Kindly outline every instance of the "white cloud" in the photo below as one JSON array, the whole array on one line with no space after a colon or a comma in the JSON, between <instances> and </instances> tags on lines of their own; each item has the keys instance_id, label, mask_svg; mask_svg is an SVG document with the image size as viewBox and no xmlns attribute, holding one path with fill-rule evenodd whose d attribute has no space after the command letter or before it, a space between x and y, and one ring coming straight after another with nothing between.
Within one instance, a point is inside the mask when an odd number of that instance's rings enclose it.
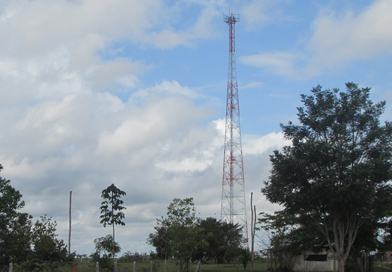
<instances>
[{"instance_id":1,"label":"white cloud","mask_svg":"<svg viewBox=\"0 0 392 272\"><path fill-rule=\"evenodd\" d=\"M244 6L241 11L241 16L244 17L248 21L248 25L252 25L254 26L262 24L271 19L269 15L267 6L268 6L269 1L251 1L251 2Z\"/></svg>"},{"instance_id":2,"label":"white cloud","mask_svg":"<svg viewBox=\"0 0 392 272\"><path fill-rule=\"evenodd\" d=\"M309 44L309 48L314 55L315 60L317 64L322 63L328 67L340 66L356 59L366 59L372 57L378 56L384 53L392 54L392 29L389 27L392 23L392 19L390 15L392 11L392 2L388 0L378 0L364 9L361 13L355 14L352 12L347 12L343 14L337 14L326 11L322 12L318 18L313 22L314 33Z\"/></svg>"},{"instance_id":3,"label":"white cloud","mask_svg":"<svg viewBox=\"0 0 392 272\"><path fill-rule=\"evenodd\" d=\"M282 0L253 0L251 1L240 1L241 5L240 10L240 19L243 23L244 20L246 24L246 29L250 31L256 31L261 29L265 27L270 24L278 24L290 22L299 20L291 16L287 15L282 8L292 1Z\"/></svg>"},{"instance_id":4,"label":"white cloud","mask_svg":"<svg viewBox=\"0 0 392 272\"><path fill-rule=\"evenodd\" d=\"M296 78L301 77L301 72L297 70L298 68L297 66L303 57L300 53L292 53L284 51L275 51L273 52L264 52L252 55L243 56L238 59L244 64L263 69L281 75L292 78Z\"/></svg>"},{"instance_id":5,"label":"white cloud","mask_svg":"<svg viewBox=\"0 0 392 272\"><path fill-rule=\"evenodd\" d=\"M144 89L140 89L134 93L131 97L131 99L137 100L141 98L144 98L152 93L155 93L166 96L169 95L178 95L194 99L200 97L200 95L196 91L191 89L187 87L181 86L179 82L177 81L172 81L170 82L165 80L160 83L161 84L156 84L155 86L146 88Z\"/></svg>"},{"instance_id":6,"label":"white cloud","mask_svg":"<svg viewBox=\"0 0 392 272\"><path fill-rule=\"evenodd\" d=\"M214 110L208 106L210 97L201 95L197 90L183 85L179 80L157 79L158 84L143 81L143 76L150 71L154 64L147 64L132 52L125 57L118 57L116 43L127 43L141 47L170 48L191 44L198 39L210 39L217 34L212 24L218 15L221 24L221 14L216 11L223 5L223 1L182 2L180 7L185 7L189 13L196 6L194 17L183 27L172 26L183 22L175 16L182 16L182 11L159 0L133 1L102 1L88 0L82 1L12 0L1 10L0 35L6 37L0 45L0 139L1 147L0 162L5 166L1 176L11 179L13 186L20 190L26 203L25 211L37 217L46 213L59 222L60 238L66 239L69 191L73 191L73 250L83 253L92 253L93 239L105 235L107 231L99 223L100 192L111 183L126 191L127 227L118 232L124 249L143 250L148 233L153 231L154 219L166 213L166 207L174 197L194 196L196 201L202 202L204 211L219 211L224 133L224 120L216 118ZM246 142L243 149L254 148L247 156L267 156L266 142L276 145L272 137L261 140L256 137ZM250 165L247 171L250 177L262 176L259 166ZM257 188L261 185L257 180L251 188Z\"/></svg>"},{"instance_id":7,"label":"white cloud","mask_svg":"<svg viewBox=\"0 0 392 272\"><path fill-rule=\"evenodd\" d=\"M142 76L147 69L147 66L140 62L133 62L128 59L119 58L119 59L112 60L102 64L95 68L95 71L92 71L90 76L94 89L113 90L117 90L117 85L121 85L123 88L132 89L136 88L139 83L139 76Z\"/></svg>"},{"instance_id":8,"label":"white cloud","mask_svg":"<svg viewBox=\"0 0 392 272\"><path fill-rule=\"evenodd\" d=\"M304 79L322 74L329 70L339 67L345 67L352 61L369 59L392 54L392 29L388 26L392 24L392 18L390 14L392 11L392 2L388 0L378 0L363 9L360 13L356 14L353 11L345 9L337 11L333 11L329 8L321 8L318 15L312 23L312 33L308 39L301 37L299 42L304 45L302 49L291 49L287 51L282 50L266 52L266 51L251 55L244 56L239 59L242 63L281 75L289 78L300 79Z\"/></svg>"},{"instance_id":9,"label":"white cloud","mask_svg":"<svg viewBox=\"0 0 392 272\"><path fill-rule=\"evenodd\" d=\"M258 136L245 136L244 142L243 149L244 154L262 154L273 149L280 149L284 146L290 144L290 141L285 140L283 136L283 133L280 132L278 133L273 132L266 135L257 137Z\"/></svg>"}]
</instances>

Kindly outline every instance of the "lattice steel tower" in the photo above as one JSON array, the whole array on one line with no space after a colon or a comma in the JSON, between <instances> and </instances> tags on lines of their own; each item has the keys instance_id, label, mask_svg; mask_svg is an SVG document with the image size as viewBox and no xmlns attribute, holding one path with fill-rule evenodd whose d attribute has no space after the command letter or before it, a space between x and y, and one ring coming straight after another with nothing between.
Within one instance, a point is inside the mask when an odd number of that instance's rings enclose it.
<instances>
[{"instance_id":1,"label":"lattice steel tower","mask_svg":"<svg viewBox=\"0 0 392 272\"><path fill-rule=\"evenodd\" d=\"M229 26L229 63L227 87L226 115L225 126L225 137L223 167L222 189L221 212L221 220L231 223L238 224L243 227L243 236L246 240L246 247L248 239L247 218L245 196L245 186L243 160L240 123L240 116L239 101L235 53L235 25L239 20L239 15L232 14L229 16L224 15L224 20Z\"/></svg>"}]
</instances>

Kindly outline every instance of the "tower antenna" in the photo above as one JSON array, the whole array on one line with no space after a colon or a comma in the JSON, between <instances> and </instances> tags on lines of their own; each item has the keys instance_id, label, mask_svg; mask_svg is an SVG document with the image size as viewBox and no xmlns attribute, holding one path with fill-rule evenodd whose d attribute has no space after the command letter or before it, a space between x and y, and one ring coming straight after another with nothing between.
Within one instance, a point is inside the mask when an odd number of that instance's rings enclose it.
<instances>
[{"instance_id":1,"label":"tower antenna","mask_svg":"<svg viewBox=\"0 0 392 272\"><path fill-rule=\"evenodd\" d=\"M224 20L229 26L229 59L228 70L227 93L226 107L225 136L223 167L222 190L221 213L221 220L241 226L246 247L248 248L248 237L247 218L245 196L245 185L243 160L240 121L240 116L239 101L235 53L235 25L239 20L239 15L231 13L229 16L223 15Z\"/></svg>"}]
</instances>

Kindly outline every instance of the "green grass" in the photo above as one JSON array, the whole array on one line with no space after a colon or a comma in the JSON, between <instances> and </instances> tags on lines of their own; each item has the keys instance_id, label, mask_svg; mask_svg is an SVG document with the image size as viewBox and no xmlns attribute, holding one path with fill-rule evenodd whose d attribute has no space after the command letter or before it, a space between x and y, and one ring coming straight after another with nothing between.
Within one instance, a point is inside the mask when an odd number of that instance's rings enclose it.
<instances>
[{"instance_id":1,"label":"green grass","mask_svg":"<svg viewBox=\"0 0 392 272\"><path fill-rule=\"evenodd\" d=\"M217 264L210 263L206 264L202 264L201 269L202 272L224 272L229 271L236 272L240 272L244 271L242 265L230 264ZM392 272L392 262L375 262L373 265L373 272ZM78 263L78 272L95 272L95 263L85 260ZM150 260L145 262L138 262L136 266L137 272L150 272ZM133 263L118 263L118 272L133 272ZM266 272L266 262L258 260L254 264L254 272ZM164 272L164 260L155 262L153 272ZM167 266L167 272L177 272L178 270L175 261L168 261ZM69 272L73 271L73 267L71 263L59 268L57 272ZM191 266L191 271L194 272L196 269L197 263L193 263ZM111 272L114 270L112 269L105 270L107 269L100 268L100 272ZM14 272L18 272L22 271L15 267L14 268ZM250 271L250 262L245 271Z\"/></svg>"},{"instance_id":2,"label":"green grass","mask_svg":"<svg viewBox=\"0 0 392 272\"><path fill-rule=\"evenodd\" d=\"M391 272L392 270L392 263L390 262L375 262L373 266L374 272Z\"/></svg>"},{"instance_id":3,"label":"green grass","mask_svg":"<svg viewBox=\"0 0 392 272\"><path fill-rule=\"evenodd\" d=\"M242 265L228 264L201 264L201 271L204 272L236 271L240 272L244 270ZM78 263L78 272L95 272L95 264L92 262L83 261ZM145 262L138 262L136 265L137 272L150 272L150 262L149 261ZM133 263L118 263L118 272L133 272ZM266 271L266 263L259 261L254 263L254 271L259 272ZM175 261L168 261L167 266L167 272L177 272L178 270ZM164 272L164 261L158 261L152 266L157 269L152 271ZM72 265L70 264L59 269L60 272L72 271ZM191 271L194 272L197 266L197 263L192 263L191 267ZM100 272L109 271L113 271L113 269L107 270L100 268ZM250 261L246 270L244 271L250 271Z\"/></svg>"}]
</instances>

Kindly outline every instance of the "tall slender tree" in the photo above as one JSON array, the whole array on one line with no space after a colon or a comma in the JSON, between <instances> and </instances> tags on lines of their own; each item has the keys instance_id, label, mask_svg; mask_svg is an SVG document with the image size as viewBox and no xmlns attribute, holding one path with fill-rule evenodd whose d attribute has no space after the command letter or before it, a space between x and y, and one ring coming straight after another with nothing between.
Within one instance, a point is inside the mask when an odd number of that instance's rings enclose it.
<instances>
[{"instance_id":1,"label":"tall slender tree","mask_svg":"<svg viewBox=\"0 0 392 272\"><path fill-rule=\"evenodd\" d=\"M123 201L120 197L126 195L126 193L118 188L113 184L102 191L101 197L105 200L101 204L100 210L101 210L100 222L105 228L107 225L111 225L113 229L113 239L112 243L113 251L112 255L114 259L115 253L115 225L120 225L124 226L126 224L121 220L125 218L125 214L121 211L126 209L123 205Z\"/></svg>"},{"instance_id":2,"label":"tall slender tree","mask_svg":"<svg viewBox=\"0 0 392 272\"><path fill-rule=\"evenodd\" d=\"M272 168L271 174L262 191L271 202L281 204L286 212L310 224L314 224L325 237L331 251L338 259L338 271L343 272L346 260L361 228L368 222L388 219L388 212L391 208L392 186L390 182L392 175L392 122L380 123L380 117L385 108L385 101L374 104L369 98L370 88L359 88L355 83L346 83L347 92L341 92L337 89L331 90L322 90L321 86L314 88L311 95L302 95L302 101L305 106L298 108L299 126L290 122L286 125L281 125L285 138L292 141L292 145L284 147L282 152L277 151L271 156Z\"/></svg>"}]
</instances>

